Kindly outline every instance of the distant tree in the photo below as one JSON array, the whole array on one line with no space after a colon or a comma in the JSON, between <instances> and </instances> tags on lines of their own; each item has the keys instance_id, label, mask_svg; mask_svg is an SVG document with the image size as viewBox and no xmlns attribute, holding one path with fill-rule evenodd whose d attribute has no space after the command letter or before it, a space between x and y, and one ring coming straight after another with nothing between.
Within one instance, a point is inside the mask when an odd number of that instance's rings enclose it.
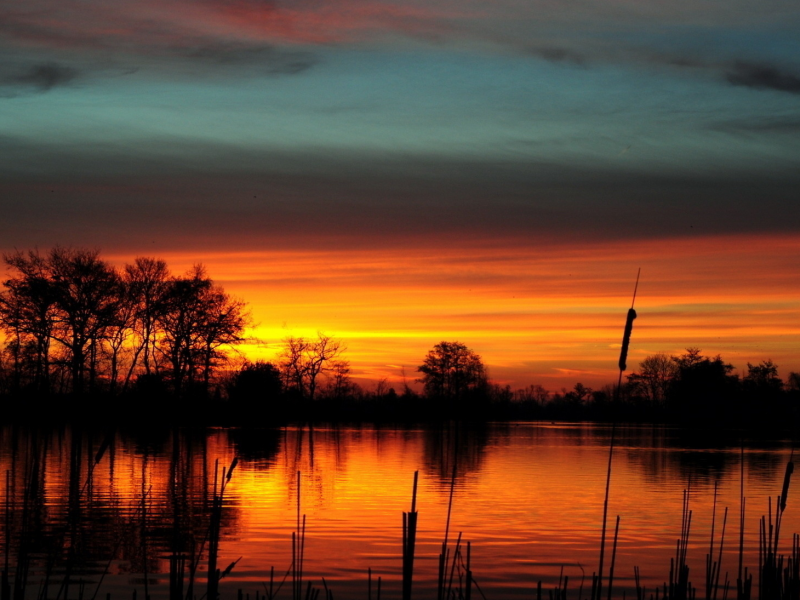
<instances>
[{"instance_id":1,"label":"distant tree","mask_svg":"<svg viewBox=\"0 0 800 600\"><path fill-rule=\"evenodd\" d=\"M329 370L327 374L327 383L324 391L327 397L335 399L341 399L349 396L351 397L360 394L360 388L352 380L350 375L351 371L349 360L337 360L332 362Z\"/></svg>"},{"instance_id":2,"label":"distant tree","mask_svg":"<svg viewBox=\"0 0 800 600\"><path fill-rule=\"evenodd\" d=\"M335 366L344 364L340 357L346 349L341 341L331 336L318 332L316 341L305 338L291 336L283 340L283 348L280 354L279 365L285 388L291 390L303 399L310 401L315 399L320 382L320 376L333 370Z\"/></svg>"},{"instance_id":3,"label":"distant tree","mask_svg":"<svg viewBox=\"0 0 800 600\"><path fill-rule=\"evenodd\" d=\"M742 381L744 400L749 416L753 419L768 421L791 419L792 409L789 402L790 395L784 394L784 385L778 374L778 368L770 359L754 365L747 362L747 372Z\"/></svg>"},{"instance_id":4,"label":"distant tree","mask_svg":"<svg viewBox=\"0 0 800 600\"><path fill-rule=\"evenodd\" d=\"M380 398L387 396L390 392L390 389L393 393L394 391L390 384L388 379L384 377L378 380L375 385L373 393L373 397Z\"/></svg>"},{"instance_id":5,"label":"distant tree","mask_svg":"<svg viewBox=\"0 0 800 600\"><path fill-rule=\"evenodd\" d=\"M639 371L628 375L627 378L633 394L655 403L665 403L669 388L679 371L679 366L675 357L660 352L653 355L648 356L639 364ZM693 361L697 355L692 354L689 362Z\"/></svg>"},{"instance_id":6,"label":"distant tree","mask_svg":"<svg viewBox=\"0 0 800 600\"><path fill-rule=\"evenodd\" d=\"M669 389L668 404L674 417L685 422L721 422L733 418L731 412L738 404L740 393L739 378L731 374L734 366L724 362L718 354L715 358L703 357L699 349L689 348L685 354L673 359L678 367L678 371Z\"/></svg>"},{"instance_id":7,"label":"distant tree","mask_svg":"<svg viewBox=\"0 0 800 600\"><path fill-rule=\"evenodd\" d=\"M685 353L677 357L671 357L672 359L681 370L686 369L690 369L700 363L708 359L702 356L700 348L695 347L688 347Z\"/></svg>"},{"instance_id":8,"label":"distant tree","mask_svg":"<svg viewBox=\"0 0 800 600\"><path fill-rule=\"evenodd\" d=\"M743 378L743 383L746 391L758 393L775 395L783 390L783 382L778 376L778 367L770 360L766 360L754 365L747 363L748 374Z\"/></svg>"},{"instance_id":9,"label":"distant tree","mask_svg":"<svg viewBox=\"0 0 800 600\"><path fill-rule=\"evenodd\" d=\"M573 391L567 392L567 395L579 403L586 402L592 396L593 390L590 388L579 382L574 385Z\"/></svg>"},{"instance_id":10,"label":"distant tree","mask_svg":"<svg viewBox=\"0 0 800 600\"><path fill-rule=\"evenodd\" d=\"M791 392L800 392L800 373L792 371L788 374L786 385L787 390Z\"/></svg>"},{"instance_id":11,"label":"distant tree","mask_svg":"<svg viewBox=\"0 0 800 600\"><path fill-rule=\"evenodd\" d=\"M480 356L460 342L448 342L444 341L435 345L427 354L422 364L416 370L423 374L419 381L423 383L426 395L431 398L436 398L451 402L463 399L467 395L484 388L487 382L486 370Z\"/></svg>"},{"instance_id":12,"label":"distant tree","mask_svg":"<svg viewBox=\"0 0 800 600\"><path fill-rule=\"evenodd\" d=\"M548 400L551 393L540 384L532 384L523 389L519 389L514 392L514 400L519 402L534 403L540 405L544 405Z\"/></svg>"},{"instance_id":13,"label":"distant tree","mask_svg":"<svg viewBox=\"0 0 800 600\"><path fill-rule=\"evenodd\" d=\"M280 372L273 363L261 361L246 362L242 368L233 376L227 388L228 396L231 402L237 405L251 407L261 410L267 409L270 402L277 400L281 393L282 387Z\"/></svg>"}]
</instances>

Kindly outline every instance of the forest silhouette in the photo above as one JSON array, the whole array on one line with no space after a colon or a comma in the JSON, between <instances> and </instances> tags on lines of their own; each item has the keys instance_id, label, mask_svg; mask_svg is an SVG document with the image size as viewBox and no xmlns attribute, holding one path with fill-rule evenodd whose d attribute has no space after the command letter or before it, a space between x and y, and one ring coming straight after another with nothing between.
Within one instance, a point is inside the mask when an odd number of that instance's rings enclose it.
<instances>
[{"instance_id":1,"label":"forest silhouette","mask_svg":"<svg viewBox=\"0 0 800 600\"><path fill-rule=\"evenodd\" d=\"M676 357L661 353L649 356L619 384L592 390L579 382L570 390L549 391L537 383L518 390L492 382L481 357L460 341L443 341L434 345L416 369L424 391L418 393L406 381L398 392L383 379L368 391L352 381L344 340L319 332L315 338L289 336L280 342L280 353L274 362L249 362L239 350L253 321L245 301L231 296L198 265L183 275L173 275L162 259L141 257L119 269L102 259L98 250L56 247L45 253L34 250L3 255L9 276L0 292L0 325L5 336L0 361L0 388L8 415L41 419L152 419L154 414L167 421L225 424L275 424L288 421L408 421L545 419L552 420L614 420L743 425L796 422L800 405L800 373L790 373L785 384L771 360L750 364L741 378L720 356L708 357L695 347Z\"/></svg>"}]
</instances>

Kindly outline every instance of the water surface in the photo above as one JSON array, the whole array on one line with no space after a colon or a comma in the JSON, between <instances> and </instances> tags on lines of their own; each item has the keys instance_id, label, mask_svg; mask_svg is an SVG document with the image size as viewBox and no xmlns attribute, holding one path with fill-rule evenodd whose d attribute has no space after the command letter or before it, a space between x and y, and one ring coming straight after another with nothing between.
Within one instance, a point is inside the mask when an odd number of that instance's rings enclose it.
<instances>
[{"instance_id":1,"label":"water surface","mask_svg":"<svg viewBox=\"0 0 800 600\"><path fill-rule=\"evenodd\" d=\"M487 598L530 598L538 580L551 589L566 574L574 598L582 581L586 597L598 562L610 433L608 425L514 423L472 428L356 428L338 427L160 432L144 434L8 428L0 430L0 461L7 476L1 499L5 508L0 539L12 578L20 557L28 559L28 597L36 597L47 580L47 596L55 598L68 573L72 584L71 598L78 595L77 581L82 580L84 597L107 593L128 598L132 587L156 597L168 597L170 557L176 549L188 556L207 549L213 483L236 456L238 463L224 493L219 556L220 569L239 560L221 584L222 597L235 598L238 589L263 594L273 566L276 587L290 566L298 513L305 516L304 578L321 587L323 578L336 597L367 597L367 572L382 580L382 598L400 598L402 512L410 510L414 472L419 471L417 506L419 522L414 579L415 598L434 598L437 564L452 494L449 541L470 541L473 576ZM758 520L780 491L791 450L790 440L745 440L743 449L737 436L711 439L666 428L626 427L617 429L610 490L608 553L617 514L620 524L615 573L615 596L632 595L634 566L638 566L647 588L665 582L681 526L685 490L692 515L688 557L693 585L702 588L716 495L715 537L717 546L728 507L721 579L736 580L741 485L746 496L745 563L756 568ZM791 502L797 496L792 487L782 527L783 549L800 528L800 509ZM205 592L205 560L196 565L196 597ZM291 597L287 582L279 597Z\"/></svg>"}]
</instances>

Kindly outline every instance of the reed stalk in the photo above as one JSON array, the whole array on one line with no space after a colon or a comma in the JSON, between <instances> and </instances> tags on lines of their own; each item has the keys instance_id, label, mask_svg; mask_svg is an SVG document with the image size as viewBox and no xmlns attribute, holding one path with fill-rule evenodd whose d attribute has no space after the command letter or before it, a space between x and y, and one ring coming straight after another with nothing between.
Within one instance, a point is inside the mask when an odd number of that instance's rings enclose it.
<instances>
[{"instance_id":1,"label":"reed stalk","mask_svg":"<svg viewBox=\"0 0 800 600\"><path fill-rule=\"evenodd\" d=\"M238 463L238 457L234 457L229 468L222 467L221 477L219 477L219 460L215 461L212 504L208 533L209 547L208 551L206 600L216 600L219 596L219 581L231 572L238 560L234 562L222 572L217 568L219 545L221 530L221 517L225 490L232 477L234 470Z\"/></svg>"},{"instance_id":2,"label":"reed stalk","mask_svg":"<svg viewBox=\"0 0 800 600\"><path fill-rule=\"evenodd\" d=\"M616 518L616 523L612 551L611 562L609 572L607 596L608 600L611 600L612 596L612 591L616 556L620 519L619 514Z\"/></svg>"},{"instance_id":3,"label":"reed stalk","mask_svg":"<svg viewBox=\"0 0 800 600\"><path fill-rule=\"evenodd\" d=\"M602 596L604 560L605 556L606 535L608 508L609 497L612 469L612 464L615 436L616 422L613 422L609 450L606 482L601 533L600 552L598 571L595 577L593 577L592 595L591 596L592 600L600 600ZM619 389L621 382L622 371L620 371L620 383L618 383L616 395L619 396Z\"/></svg>"},{"instance_id":4,"label":"reed stalk","mask_svg":"<svg viewBox=\"0 0 800 600\"><path fill-rule=\"evenodd\" d=\"M715 481L712 509L712 520L709 550L706 556L706 570L705 593L706 600L717 600L718 596L724 543L728 512L728 508L725 507L717 560L714 560L715 528L716 522L716 510L718 485ZM727 584L727 574L726 576L726 586Z\"/></svg>"},{"instance_id":5,"label":"reed stalk","mask_svg":"<svg viewBox=\"0 0 800 600\"><path fill-rule=\"evenodd\" d=\"M743 566L746 501L744 494L744 443L742 439L740 450L740 502L739 537L738 563L737 580L737 600L750 600L752 591L752 574L749 573L747 568Z\"/></svg>"},{"instance_id":6,"label":"reed stalk","mask_svg":"<svg viewBox=\"0 0 800 600\"><path fill-rule=\"evenodd\" d=\"M402 580L402 596L403 600L410 600L412 587L417 524L417 517L416 504L419 472L415 470L412 497L411 510L407 513L403 512L403 541Z\"/></svg>"},{"instance_id":7,"label":"reed stalk","mask_svg":"<svg viewBox=\"0 0 800 600\"><path fill-rule=\"evenodd\" d=\"M294 600L302 600L304 555L306 522L306 515L301 515L301 472L297 470L297 496L296 519L296 531L292 533L292 566L293 596ZM313 592L309 582L309 587L306 591L306 597Z\"/></svg>"}]
</instances>

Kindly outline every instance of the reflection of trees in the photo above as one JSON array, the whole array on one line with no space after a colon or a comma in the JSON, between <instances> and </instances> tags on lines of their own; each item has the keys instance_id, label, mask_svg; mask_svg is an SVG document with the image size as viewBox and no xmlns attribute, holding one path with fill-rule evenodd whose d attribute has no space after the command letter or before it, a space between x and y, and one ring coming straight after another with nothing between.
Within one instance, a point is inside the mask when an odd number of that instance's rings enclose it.
<instances>
[{"instance_id":1,"label":"reflection of trees","mask_svg":"<svg viewBox=\"0 0 800 600\"><path fill-rule=\"evenodd\" d=\"M274 463L279 452L282 432L276 429L256 429L246 428L244 429L230 429L226 434L236 451L236 455L243 461L258 463L261 467Z\"/></svg>"},{"instance_id":2,"label":"reflection of trees","mask_svg":"<svg viewBox=\"0 0 800 600\"><path fill-rule=\"evenodd\" d=\"M489 432L487 427L482 424L461 424L453 422L438 427L426 429L423 433L424 447L424 460L426 468L442 485L450 485L454 472L457 480L461 479L469 474L480 471L483 462L484 452L488 442Z\"/></svg>"},{"instance_id":3,"label":"reflection of trees","mask_svg":"<svg viewBox=\"0 0 800 600\"><path fill-rule=\"evenodd\" d=\"M208 531L212 500L214 459L210 457L206 434L173 433L157 450L150 439L139 453L121 434L97 435L74 428L43 432L8 427L0 432L0 467L6 474L2 503L4 515L0 522L3 562L17 593L24 593L24 586L46 586L54 598L60 589L63 598L78 581L89 582L88 591L108 569L145 575L130 582L147 586L152 583L151 575L169 572L171 580L180 576L187 581L190 564L196 561ZM224 537L235 529L238 516L235 503L227 498L221 524Z\"/></svg>"},{"instance_id":4,"label":"reflection of trees","mask_svg":"<svg viewBox=\"0 0 800 600\"><path fill-rule=\"evenodd\" d=\"M623 430L619 444L623 455L628 461L636 465L648 481L658 484L674 480L690 481L694 484L713 486L714 482L730 477L738 478L738 473L741 466L741 450L742 440L739 432L722 430L714 433L704 430L655 428L632 428ZM766 440L748 439L745 443L744 461L751 478L767 482L785 467L785 459L772 450L782 447L780 443Z\"/></svg>"},{"instance_id":5,"label":"reflection of trees","mask_svg":"<svg viewBox=\"0 0 800 600\"><path fill-rule=\"evenodd\" d=\"M286 428L283 432L283 462L282 466L289 488L290 500L295 502L299 482L296 474L301 473L304 489L303 494L304 500L310 494L312 500L320 504L325 502L326 491L330 491L337 476L345 470L347 461L347 444L342 441L342 430L336 426L317 428L310 424L306 427Z\"/></svg>"}]
</instances>

